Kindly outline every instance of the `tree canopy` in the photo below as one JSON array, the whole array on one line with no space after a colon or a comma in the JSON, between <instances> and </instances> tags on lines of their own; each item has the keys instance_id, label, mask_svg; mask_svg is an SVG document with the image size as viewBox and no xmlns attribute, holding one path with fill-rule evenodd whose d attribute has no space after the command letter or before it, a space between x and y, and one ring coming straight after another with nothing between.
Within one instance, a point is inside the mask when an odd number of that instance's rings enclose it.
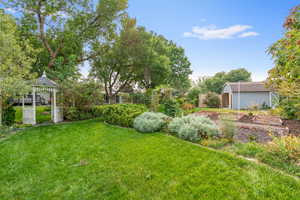
<instances>
[{"instance_id":1,"label":"tree canopy","mask_svg":"<svg viewBox=\"0 0 300 200\"><path fill-rule=\"evenodd\" d=\"M270 87L274 89L282 96L281 107L283 111L284 116L290 118L296 118L300 119L300 53L300 5L292 9L291 13L287 18L284 24L286 31L283 38L282 38L272 45L267 51L272 55L275 65L269 72L268 83Z\"/></svg>"},{"instance_id":2,"label":"tree canopy","mask_svg":"<svg viewBox=\"0 0 300 200\"><path fill-rule=\"evenodd\" d=\"M106 95L111 98L115 96L122 90L129 87L136 87L144 89L150 89L165 84L180 89L189 87L189 75L191 74L190 63L184 53L183 49L172 42L167 40L163 36L155 34L154 32L149 32L143 27L138 27L136 24L136 20L125 16L121 21L120 27L116 27L113 33L105 40L98 41L93 44L93 51L96 56L92 60L92 66L91 75L104 83Z\"/></svg>"},{"instance_id":3,"label":"tree canopy","mask_svg":"<svg viewBox=\"0 0 300 200\"><path fill-rule=\"evenodd\" d=\"M26 40L21 40L19 34L16 23L13 17L4 13L3 10L0 10L0 123L1 125L2 107L7 100L17 95L21 95L27 92L31 87L31 86L27 81L32 78L31 66L33 59L29 57L33 52L33 50Z\"/></svg>"},{"instance_id":4,"label":"tree canopy","mask_svg":"<svg viewBox=\"0 0 300 200\"><path fill-rule=\"evenodd\" d=\"M57 78L62 80L73 75L77 72L77 65L93 57L90 47L95 38L99 38L109 34L111 29L115 26L114 21L124 14L127 7L127 0L102 0L98 2L91 0L63 0L59 1L55 0L3 0L5 6L15 9L20 17L20 29L23 37L29 39L34 46L34 48L38 48L42 49L34 63L34 70L40 73L46 69L50 74L54 74L53 78Z\"/></svg>"},{"instance_id":5,"label":"tree canopy","mask_svg":"<svg viewBox=\"0 0 300 200\"><path fill-rule=\"evenodd\" d=\"M214 75L215 76L209 77L203 77L198 81L198 85L204 93L205 92L214 92L220 94L222 91L226 82L232 82L247 81L251 81L251 73L247 71L247 70L243 68L238 68L240 69L235 69L228 72L229 73L223 72L219 72Z\"/></svg>"}]
</instances>

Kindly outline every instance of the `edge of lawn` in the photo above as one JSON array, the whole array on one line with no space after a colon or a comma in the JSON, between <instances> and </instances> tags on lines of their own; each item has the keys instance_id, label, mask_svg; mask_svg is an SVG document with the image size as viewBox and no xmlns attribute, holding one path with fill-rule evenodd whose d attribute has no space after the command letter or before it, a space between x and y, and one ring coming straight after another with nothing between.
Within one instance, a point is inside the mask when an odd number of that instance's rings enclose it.
<instances>
[{"instance_id":1,"label":"edge of lawn","mask_svg":"<svg viewBox=\"0 0 300 200\"><path fill-rule=\"evenodd\" d=\"M107 126L109 127L113 127L117 128L130 130L135 132L139 134L161 134L162 136L169 137L179 140L185 144L195 146L203 150L212 152L223 155L224 156L228 158L235 159L242 161L251 165L252 166L256 166L260 168L266 168L279 174L283 176L289 177L294 179L295 181L300 182L300 178L284 171L273 167L269 165L262 163L255 159L250 159L246 157L238 155L228 152L220 151L216 149L204 146L197 143L194 143L189 141L183 140L171 134L165 132L145 133L141 133L137 131L133 128L127 127L122 127L117 125L113 125L106 122L101 121L98 119L91 119L89 120L85 120L70 122L65 122L54 124L42 124L28 127L8 133L5 137L1 138L0 139L0 144L14 137L18 137L22 135L27 131L31 129L33 129L41 127L58 126L69 125L75 123L97 122L102 123Z\"/></svg>"}]
</instances>

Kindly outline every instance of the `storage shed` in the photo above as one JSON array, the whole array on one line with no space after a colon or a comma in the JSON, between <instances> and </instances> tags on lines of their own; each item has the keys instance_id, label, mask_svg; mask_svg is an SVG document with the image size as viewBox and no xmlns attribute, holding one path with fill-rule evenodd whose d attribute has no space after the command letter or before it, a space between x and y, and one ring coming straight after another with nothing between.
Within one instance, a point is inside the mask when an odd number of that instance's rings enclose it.
<instances>
[{"instance_id":1,"label":"storage shed","mask_svg":"<svg viewBox=\"0 0 300 200\"><path fill-rule=\"evenodd\" d=\"M237 109L247 109L255 107L257 108L268 107L272 108L274 105L273 101L276 96L274 92L273 93L270 89L266 87L264 82L237 82L233 83L226 83L221 96L222 101L222 107L226 108Z\"/></svg>"}]
</instances>

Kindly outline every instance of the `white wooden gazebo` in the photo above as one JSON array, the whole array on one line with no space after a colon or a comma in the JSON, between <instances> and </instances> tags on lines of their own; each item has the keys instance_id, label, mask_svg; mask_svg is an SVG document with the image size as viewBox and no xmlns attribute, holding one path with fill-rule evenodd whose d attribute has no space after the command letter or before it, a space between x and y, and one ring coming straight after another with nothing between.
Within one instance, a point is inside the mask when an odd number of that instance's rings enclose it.
<instances>
[{"instance_id":1,"label":"white wooden gazebo","mask_svg":"<svg viewBox=\"0 0 300 200\"><path fill-rule=\"evenodd\" d=\"M39 93L50 93L51 99L51 118L54 123L57 123L63 121L63 115L62 110L61 108L57 106L57 99L58 84L53 81L47 78L45 71L42 76L34 81L32 85L32 106L26 106L25 108L24 96L22 101L23 115L23 124L29 124L34 125L37 123L36 116L36 94Z\"/></svg>"}]
</instances>

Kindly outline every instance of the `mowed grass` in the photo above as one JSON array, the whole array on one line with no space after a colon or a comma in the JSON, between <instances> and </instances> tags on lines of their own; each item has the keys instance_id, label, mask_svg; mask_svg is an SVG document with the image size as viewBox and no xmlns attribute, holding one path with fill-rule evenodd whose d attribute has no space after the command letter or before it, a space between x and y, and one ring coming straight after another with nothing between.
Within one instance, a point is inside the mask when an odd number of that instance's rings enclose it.
<instances>
[{"instance_id":1,"label":"mowed grass","mask_svg":"<svg viewBox=\"0 0 300 200\"><path fill-rule=\"evenodd\" d=\"M0 141L0 200L26 199L35 200L46 199L78 199L82 200L89 199L93 200L98 199L144 199L185 199L225 200L236 199L241 200L245 199L300 200L300 184L298 180L281 174L268 168L237 158L225 153L217 152L203 148L162 133L146 134L141 134L131 129L122 128L111 126L95 121L85 121L68 124L32 128Z\"/></svg>"},{"instance_id":2,"label":"mowed grass","mask_svg":"<svg viewBox=\"0 0 300 200\"><path fill-rule=\"evenodd\" d=\"M51 121L51 111L50 106L37 106L36 109L36 117L37 123L42 123ZM16 123L22 123L23 118L22 107L23 106L15 106L14 108L16 111L16 120L15 118Z\"/></svg>"}]
</instances>

